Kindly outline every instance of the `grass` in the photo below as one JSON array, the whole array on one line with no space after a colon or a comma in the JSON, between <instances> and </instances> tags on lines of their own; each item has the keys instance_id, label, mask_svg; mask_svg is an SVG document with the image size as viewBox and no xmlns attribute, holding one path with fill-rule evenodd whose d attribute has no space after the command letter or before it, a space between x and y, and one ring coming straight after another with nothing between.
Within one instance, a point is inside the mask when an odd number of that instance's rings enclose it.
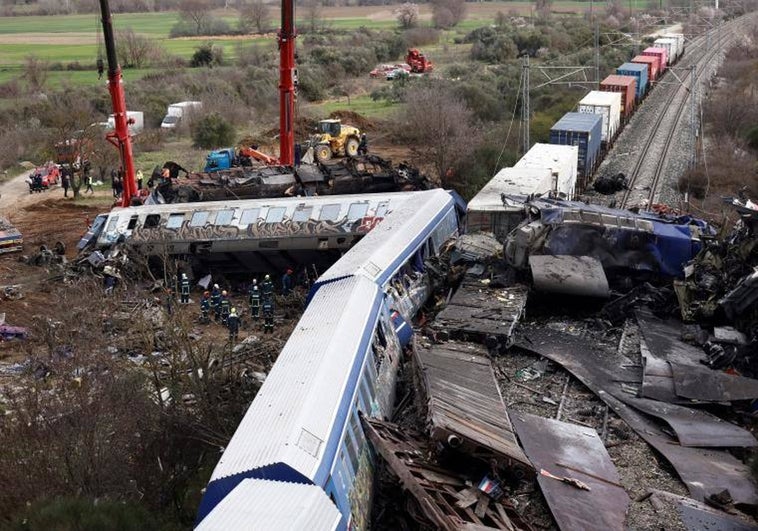
<instances>
[{"instance_id":1,"label":"grass","mask_svg":"<svg viewBox=\"0 0 758 531\"><path fill-rule=\"evenodd\" d=\"M376 101L372 100L370 96L366 96L352 97L349 105L346 98L336 101L329 101L318 104L311 104L305 108L317 116L326 116L335 111L340 110L349 110L369 118L385 118L398 106L384 100Z\"/></svg>"}]
</instances>

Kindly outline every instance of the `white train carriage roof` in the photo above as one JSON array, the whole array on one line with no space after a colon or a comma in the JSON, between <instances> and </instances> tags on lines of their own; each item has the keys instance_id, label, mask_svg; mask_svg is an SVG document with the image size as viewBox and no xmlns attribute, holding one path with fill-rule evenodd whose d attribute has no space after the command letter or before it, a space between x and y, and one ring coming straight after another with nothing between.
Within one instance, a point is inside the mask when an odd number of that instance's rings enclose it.
<instances>
[{"instance_id":1,"label":"white train carriage roof","mask_svg":"<svg viewBox=\"0 0 758 531\"><path fill-rule=\"evenodd\" d=\"M196 531L289 531L328 531L338 529L342 515L320 487L312 485L257 479L245 479L227 496L218 505L197 527Z\"/></svg>"},{"instance_id":2,"label":"white train carriage roof","mask_svg":"<svg viewBox=\"0 0 758 531\"><path fill-rule=\"evenodd\" d=\"M342 278L360 274L383 286L395 273L398 268L422 245L429 233L429 229L439 223L450 210L455 207L455 201L449 193L441 189L420 192L409 200L390 212L381 223L362 239L353 249L330 268L319 279L316 286L321 286Z\"/></svg>"},{"instance_id":3,"label":"white train carriage roof","mask_svg":"<svg viewBox=\"0 0 758 531\"><path fill-rule=\"evenodd\" d=\"M377 285L363 278L355 277L331 284L319 291L305 311L214 470L200 509L201 519L243 478L254 477L320 484L327 480L343 429L334 429L334 424L343 422L347 415L381 307L382 294Z\"/></svg>"},{"instance_id":4,"label":"white train carriage roof","mask_svg":"<svg viewBox=\"0 0 758 531\"><path fill-rule=\"evenodd\" d=\"M546 194L552 190L552 172L550 168L521 167L517 168L506 167L500 170L480 191L468 204L468 211L503 211L505 208L501 194L511 195L528 196L532 194Z\"/></svg>"}]
</instances>

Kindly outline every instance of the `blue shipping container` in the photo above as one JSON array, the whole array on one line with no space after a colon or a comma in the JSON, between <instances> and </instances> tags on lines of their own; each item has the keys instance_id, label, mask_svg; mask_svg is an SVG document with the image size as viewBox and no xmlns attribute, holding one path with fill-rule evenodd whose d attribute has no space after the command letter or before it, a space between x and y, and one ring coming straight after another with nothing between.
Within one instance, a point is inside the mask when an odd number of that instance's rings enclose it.
<instances>
[{"instance_id":1,"label":"blue shipping container","mask_svg":"<svg viewBox=\"0 0 758 531\"><path fill-rule=\"evenodd\" d=\"M648 85L648 66L644 64L630 63L625 63L617 68L616 72L618 75L622 75L635 77L637 81L636 86L636 97L639 102L646 92Z\"/></svg>"},{"instance_id":2,"label":"blue shipping container","mask_svg":"<svg viewBox=\"0 0 758 531\"><path fill-rule=\"evenodd\" d=\"M578 146L577 174L586 178L590 176L600 155L602 128L602 116L598 114L593 114L573 112L568 112L550 129L550 143L558 145L573 145Z\"/></svg>"}]
</instances>

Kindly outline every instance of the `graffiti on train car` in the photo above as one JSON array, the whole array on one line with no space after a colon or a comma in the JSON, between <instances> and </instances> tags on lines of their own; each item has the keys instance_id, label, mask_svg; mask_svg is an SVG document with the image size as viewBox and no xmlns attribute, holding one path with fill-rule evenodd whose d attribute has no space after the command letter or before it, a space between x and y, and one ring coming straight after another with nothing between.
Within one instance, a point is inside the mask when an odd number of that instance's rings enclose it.
<instances>
[{"instance_id":1,"label":"graffiti on train car","mask_svg":"<svg viewBox=\"0 0 758 531\"><path fill-rule=\"evenodd\" d=\"M367 444L363 444L358 460L358 464L353 484L348 497L350 501L351 515L350 528L357 530L366 530L370 529L370 509L372 505L372 494L375 471L375 467Z\"/></svg>"}]
</instances>

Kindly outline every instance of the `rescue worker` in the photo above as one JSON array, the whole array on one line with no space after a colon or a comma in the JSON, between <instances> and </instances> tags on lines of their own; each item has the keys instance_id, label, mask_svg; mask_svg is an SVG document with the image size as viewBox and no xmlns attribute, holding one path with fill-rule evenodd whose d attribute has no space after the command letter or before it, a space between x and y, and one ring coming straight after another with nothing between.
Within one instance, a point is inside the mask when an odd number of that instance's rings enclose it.
<instances>
[{"instance_id":1,"label":"rescue worker","mask_svg":"<svg viewBox=\"0 0 758 531\"><path fill-rule=\"evenodd\" d=\"M201 323L208 323L210 319L209 318L211 307L211 303L210 292L205 291L202 298L200 303L201 317Z\"/></svg>"},{"instance_id":2,"label":"rescue worker","mask_svg":"<svg viewBox=\"0 0 758 531\"><path fill-rule=\"evenodd\" d=\"M143 182L144 176L142 171L138 170L136 174L137 183L137 187L138 191L142 189L143 187Z\"/></svg>"},{"instance_id":3,"label":"rescue worker","mask_svg":"<svg viewBox=\"0 0 758 531\"><path fill-rule=\"evenodd\" d=\"M181 300L180 298L182 304L186 304L189 303L190 283L186 274L187 273L182 273L181 276L180 290Z\"/></svg>"},{"instance_id":4,"label":"rescue worker","mask_svg":"<svg viewBox=\"0 0 758 531\"><path fill-rule=\"evenodd\" d=\"M263 282L261 287L262 289L262 295L264 300L271 299L273 295L273 284L270 278L270 275L266 274Z\"/></svg>"},{"instance_id":5,"label":"rescue worker","mask_svg":"<svg viewBox=\"0 0 758 531\"><path fill-rule=\"evenodd\" d=\"M357 153L359 154L357 155L367 155L368 149L367 137L366 133L363 133L360 138L360 141Z\"/></svg>"},{"instance_id":6,"label":"rescue worker","mask_svg":"<svg viewBox=\"0 0 758 531\"><path fill-rule=\"evenodd\" d=\"M226 326L229 315L230 315L231 303L227 295L227 293L225 290L221 292L220 310L221 323Z\"/></svg>"},{"instance_id":7,"label":"rescue worker","mask_svg":"<svg viewBox=\"0 0 758 531\"><path fill-rule=\"evenodd\" d=\"M93 186L93 182L91 174L85 170L85 178L86 188L85 193L88 192L94 194Z\"/></svg>"},{"instance_id":8,"label":"rescue worker","mask_svg":"<svg viewBox=\"0 0 758 531\"><path fill-rule=\"evenodd\" d=\"M231 308L230 313L227 319L227 326L229 330L229 341L233 342L237 341L240 321L236 308Z\"/></svg>"},{"instance_id":9,"label":"rescue worker","mask_svg":"<svg viewBox=\"0 0 758 531\"><path fill-rule=\"evenodd\" d=\"M221 301L221 292L218 284L214 284L213 289L211 293L211 300L210 304L213 309L214 313L214 319L217 323L219 321L221 309L220 305Z\"/></svg>"},{"instance_id":10,"label":"rescue worker","mask_svg":"<svg viewBox=\"0 0 758 531\"><path fill-rule=\"evenodd\" d=\"M250 310L252 318L256 321L259 319L261 303L261 292L256 279L253 279L252 283L249 289L249 300Z\"/></svg>"},{"instance_id":11,"label":"rescue worker","mask_svg":"<svg viewBox=\"0 0 758 531\"><path fill-rule=\"evenodd\" d=\"M61 183L64 190L64 197L67 197L68 190L71 185L71 179L68 170L64 168Z\"/></svg>"},{"instance_id":12,"label":"rescue worker","mask_svg":"<svg viewBox=\"0 0 758 531\"><path fill-rule=\"evenodd\" d=\"M283 295L287 296L291 292L293 283L292 277L293 273L292 269L288 268L282 278L282 291Z\"/></svg>"},{"instance_id":13,"label":"rescue worker","mask_svg":"<svg viewBox=\"0 0 758 531\"><path fill-rule=\"evenodd\" d=\"M264 333L273 333L274 327L274 304L272 298L264 299L262 309L263 309L264 325Z\"/></svg>"}]
</instances>

